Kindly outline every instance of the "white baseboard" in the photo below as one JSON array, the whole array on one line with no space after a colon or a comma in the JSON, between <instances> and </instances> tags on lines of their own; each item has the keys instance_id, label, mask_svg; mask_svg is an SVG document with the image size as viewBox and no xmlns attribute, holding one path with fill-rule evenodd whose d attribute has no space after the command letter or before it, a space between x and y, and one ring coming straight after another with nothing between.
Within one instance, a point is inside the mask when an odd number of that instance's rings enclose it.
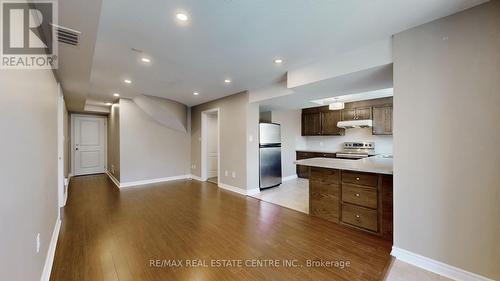
<instances>
[{"instance_id":1,"label":"white baseboard","mask_svg":"<svg viewBox=\"0 0 500 281\"><path fill-rule=\"evenodd\" d=\"M219 182L218 187L223 189L237 193L243 195L252 195L260 192L259 188L254 189L250 189L248 190L222 183Z\"/></svg>"},{"instance_id":2,"label":"white baseboard","mask_svg":"<svg viewBox=\"0 0 500 281\"><path fill-rule=\"evenodd\" d=\"M258 188L253 188L255 189L250 189L246 191L246 195L250 195L248 196L254 195L260 193L260 189Z\"/></svg>"},{"instance_id":3,"label":"white baseboard","mask_svg":"<svg viewBox=\"0 0 500 281\"><path fill-rule=\"evenodd\" d=\"M106 171L106 173L108 176L113 182L116 186L116 187L120 188L120 184L118 180L108 171Z\"/></svg>"},{"instance_id":4,"label":"white baseboard","mask_svg":"<svg viewBox=\"0 0 500 281\"><path fill-rule=\"evenodd\" d=\"M119 188L132 187L139 186L149 184L164 182L176 180L186 179L190 179L190 175L178 175L180 176L176 176L160 178L145 180L129 182L119 183Z\"/></svg>"},{"instance_id":5,"label":"white baseboard","mask_svg":"<svg viewBox=\"0 0 500 281\"><path fill-rule=\"evenodd\" d=\"M49 281L53 263L56 249L57 243L58 238L61 225L61 221L59 217L58 217L53 231L52 236L47 253L42 273L40 280L43 281Z\"/></svg>"},{"instance_id":6,"label":"white baseboard","mask_svg":"<svg viewBox=\"0 0 500 281\"><path fill-rule=\"evenodd\" d=\"M410 264L418 267L435 273L454 280L473 281L493 281L493 280L477 274L470 272L464 270L441 262L425 257L415 253L393 246L392 249L391 255L397 259Z\"/></svg>"},{"instance_id":7,"label":"white baseboard","mask_svg":"<svg viewBox=\"0 0 500 281\"><path fill-rule=\"evenodd\" d=\"M202 182L202 181L201 177L191 174L190 177L190 179L192 179Z\"/></svg>"},{"instance_id":8,"label":"white baseboard","mask_svg":"<svg viewBox=\"0 0 500 281\"><path fill-rule=\"evenodd\" d=\"M291 180L298 178L297 174L289 176L286 177L283 177L282 180L283 182Z\"/></svg>"}]
</instances>

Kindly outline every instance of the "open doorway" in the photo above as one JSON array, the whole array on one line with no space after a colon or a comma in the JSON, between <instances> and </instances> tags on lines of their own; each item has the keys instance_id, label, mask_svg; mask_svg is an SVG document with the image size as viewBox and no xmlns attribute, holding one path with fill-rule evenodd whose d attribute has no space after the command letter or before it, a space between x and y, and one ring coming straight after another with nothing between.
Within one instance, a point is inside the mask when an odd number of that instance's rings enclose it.
<instances>
[{"instance_id":1,"label":"open doorway","mask_svg":"<svg viewBox=\"0 0 500 281\"><path fill-rule=\"evenodd\" d=\"M220 150L219 139L220 126L219 117L219 109L213 109L206 111L202 112L202 163L201 167L202 171L202 180L205 181L211 182L218 185L220 172L220 164L219 154Z\"/></svg>"}]
</instances>

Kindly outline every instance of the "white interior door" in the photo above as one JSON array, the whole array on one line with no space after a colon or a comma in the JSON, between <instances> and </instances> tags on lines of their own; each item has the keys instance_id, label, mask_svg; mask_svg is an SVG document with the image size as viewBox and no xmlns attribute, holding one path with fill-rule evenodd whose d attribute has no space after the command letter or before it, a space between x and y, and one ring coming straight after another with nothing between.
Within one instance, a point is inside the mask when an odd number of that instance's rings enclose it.
<instances>
[{"instance_id":1,"label":"white interior door","mask_svg":"<svg viewBox=\"0 0 500 281\"><path fill-rule=\"evenodd\" d=\"M208 178L217 177L218 173L218 118L217 114L207 114L207 151L208 155L207 156Z\"/></svg>"},{"instance_id":2,"label":"white interior door","mask_svg":"<svg viewBox=\"0 0 500 281\"><path fill-rule=\"evenodd\" d=\"M73 133L74 139L73 143L74 161L75 175L81 175L101 173L105 173L106 147L106 120L104 117L92 116L79 116L73 116Z\"/></svg>"}]
</instances>

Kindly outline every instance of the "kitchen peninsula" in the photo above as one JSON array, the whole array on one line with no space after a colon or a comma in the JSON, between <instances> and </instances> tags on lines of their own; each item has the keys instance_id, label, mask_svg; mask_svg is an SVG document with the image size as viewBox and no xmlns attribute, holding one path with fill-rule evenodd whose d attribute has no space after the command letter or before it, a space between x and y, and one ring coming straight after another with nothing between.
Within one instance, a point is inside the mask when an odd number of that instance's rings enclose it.
<instances>
[{"instance_id":1,"label":"kitchen peninsula","mask_svg":"<svg viewBox=\"0 0 500 281\"><path fill-rule=\"evenodd\" d=\"M392 158L387 158L379 155L357 160L352 160L329 158L313 158L294 161L298 165L309 167L309 214L321 218L380 236L391 241L393 237L393 177L393 163Z\"/></svg>"}]
</instances>

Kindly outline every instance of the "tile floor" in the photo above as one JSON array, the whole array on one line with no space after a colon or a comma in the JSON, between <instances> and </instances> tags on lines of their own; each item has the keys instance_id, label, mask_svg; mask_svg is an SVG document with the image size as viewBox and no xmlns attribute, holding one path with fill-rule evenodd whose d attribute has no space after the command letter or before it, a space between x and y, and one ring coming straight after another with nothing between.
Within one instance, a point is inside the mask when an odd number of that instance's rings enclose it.
<instances>
[{"instance_id":1,"label":"tile floor","mask_svg":"<svg viewBox=\"0 0 500 281\"><path fill-rule=\"evenodd\" d=\"M272 203L295 210L308 214L309 212L309 183L307 179L297 178L283 182L280 186L264 190L257 194L250 196L252 197L260 199L260 200Z\"/></svg>"}]
</instances>

